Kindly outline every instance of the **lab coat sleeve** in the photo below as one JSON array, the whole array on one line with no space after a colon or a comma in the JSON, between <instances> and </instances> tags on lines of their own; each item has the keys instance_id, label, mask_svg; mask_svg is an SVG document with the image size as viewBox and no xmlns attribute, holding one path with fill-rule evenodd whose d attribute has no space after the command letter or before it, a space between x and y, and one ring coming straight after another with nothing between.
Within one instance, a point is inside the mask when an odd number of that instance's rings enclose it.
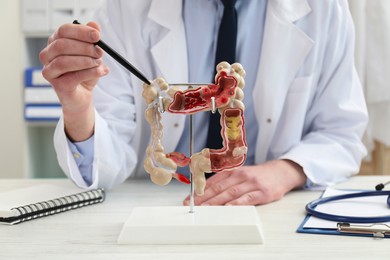
<instances>
[{"instance_id":1,"label":"lab coat sleeve","mask_svg":"<svg viewBox=\"0 0 390 260\"><path fill-rule=\"evenodd\" d=\"M368 117L363 92L354 67L354 37L353 24L348 9L347 1L336 1L337 3L334 8L329 31L323 31L325 43L322 66L317 68L321 71L315 84L315 93L312 102L307 111L303 133L301 141L280 157L282 159L289 159L301 165L310 182L317 185L326 186L345 180L352 175L358 172L361 160L365 156L366 151L361 139L367 125Z\"/></svg>"},{"instance_id":2,"label":"lab coat sleeve","mask_svg":"<svg viewBox=\"0 0 390 260\"><path fill-rule=\"evenodd\" d=\"M130 174L136 163L136 159L137 157L132 149L128 146L125 147L120 138L116 137L109 128L106 121L95 110L95 128L94 157L92 169L92 183L89 185L84 179L75 160L74 155L68 144L66 135L64 129L63 119L61 118L57 125L54 136L54 144L59 164L66 176L70 178L77 186L84 188L95 188L100 187L107 188L111 188L125 180ZM125 166L120 162L126 162Z\"/></svg>"}]
</instances>

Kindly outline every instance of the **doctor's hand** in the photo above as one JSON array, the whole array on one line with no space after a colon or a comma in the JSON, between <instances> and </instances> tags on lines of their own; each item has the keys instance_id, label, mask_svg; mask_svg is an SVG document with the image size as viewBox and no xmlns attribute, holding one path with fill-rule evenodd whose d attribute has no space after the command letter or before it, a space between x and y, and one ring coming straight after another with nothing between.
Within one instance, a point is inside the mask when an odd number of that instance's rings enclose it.
<instances>
[{"instance_id":1,"label":"doctor's hand","mask_svg":"<svg viewBox=\"0 0 390 260\"><path fill-rule=\"evenodd\" d=\"M195 205L255 205L264 204L281 199L286 193L296 188L301 187L306 183L306 177L301 167L297 164L288 160L277 160L267 162L263 164L251 166L243 166L237 169L230 171L226 171L218 173L207 179L206 187L203 196L195 196ZM189 205L189 196L184 201L183 205Z\"/></svg>"},{"instance_id":2,"label":"doctor's hand","mask_svg":"<svg viewBox=\"0 0 390 260\"><path fill-rule=\"evenodd\" d=\"M93 44L100 39L99 27L97 23L91 22L86 25L66 24L60 27L49 37L47 46L40 52L40 60L43 65L42 74L52 85L61 103L64 116L65 129L69 138L74 141L82 141L92 136L94 127L94 108L92 98L92 91L99 78L107 74L109 70L102 62L103 50Z\"/></svg>"}]
</instances>

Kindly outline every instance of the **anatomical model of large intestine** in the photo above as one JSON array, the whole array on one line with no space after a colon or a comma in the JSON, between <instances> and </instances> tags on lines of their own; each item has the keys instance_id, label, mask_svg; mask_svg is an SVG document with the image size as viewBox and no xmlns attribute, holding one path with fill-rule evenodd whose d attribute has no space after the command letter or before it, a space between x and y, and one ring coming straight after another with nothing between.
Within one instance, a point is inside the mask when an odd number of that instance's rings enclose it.
<instances>
[{"instance_id":1,"label":"anatomical model of large intestine","mask_svg":"<svg viewBox=\"0 0 390 260\"><path fill-rule=\"evenodd\" d=\"M215 83L188 89L182 90L176 86L171 86L162 78L155 79L150 85L144 84L143 96L147 103L145 114L146 119L151 127L151 142L146 151L146 158L144 162L144 168L150 175L153 182L159 185L166 185L174 178L185 183L191 183L185 176L177 172L177 166L183 167L189 165L196 194L199 196L203 195L206 182L205 173L216 172L234 169L241 166L245 162L247 150L246 135L244 125L244 113L245 107L242 101L244 97L243 89L245 85L245 72L240 63L230 64L226 62L222 62L217 65L217 73L215 77ZM181 153L175 152L166 153L161 143L162 134L161 113L166 112L180 114L192 114L207 111L216 112L216 108L221 115L221 134L224 146L220 149L213 149L205 148L198 153L193 154L189 157Z\"/></svg>"}]
</instances>

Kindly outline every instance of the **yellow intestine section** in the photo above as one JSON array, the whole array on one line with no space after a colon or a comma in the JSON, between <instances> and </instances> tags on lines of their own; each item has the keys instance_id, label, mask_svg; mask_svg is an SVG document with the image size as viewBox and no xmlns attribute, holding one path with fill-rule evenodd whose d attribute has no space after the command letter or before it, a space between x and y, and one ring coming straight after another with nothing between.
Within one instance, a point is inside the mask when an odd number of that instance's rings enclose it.
<instances>
[{"instance_id":1,"label":"yellow intestine section","mask_svg":"<svg viewBox=\"0 0 390 260\"><path fill-rule=\"evenodd\" d=\"M241 117L239 116L228 116L230 117L226 117L226 126L227 126L226 130L227 138L230 140L236 140L241 137L241 127L240 129Z\"/></svg>"}]
</instances>

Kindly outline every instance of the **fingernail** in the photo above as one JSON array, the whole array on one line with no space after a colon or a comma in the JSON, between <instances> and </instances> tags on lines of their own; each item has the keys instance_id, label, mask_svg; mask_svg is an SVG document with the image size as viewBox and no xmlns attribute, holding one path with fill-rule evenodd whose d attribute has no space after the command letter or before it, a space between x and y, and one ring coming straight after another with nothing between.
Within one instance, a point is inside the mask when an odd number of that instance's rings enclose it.
<instances>
[{"instance_id":1,"label":"fingernail","mask_svg":"<svg viewBox=\"0 0 390 260\"><path fill-rule=\"evenodd\" d=\"M100 52L100 47L99 47L95 45L95 53L98 57L99 56L101 51Z\"/></svg>"},{"instance_id":2,"label":"fingernail","mask_svg":"<svg viewBox=\"0 0 390 260\"><path fill-rule=\"evenodd\" d=\"M99 40L99 36L98 32L94 31L91 31L90 36L90 37L92 41L93 42L97 42Z\"/></svg>"},{"instance_id":3,"label":"fingernail","mask_svg":"<svg viewBox=\"0 0 390 260\"><path fill-rule=\"evenodd\" d=\"M102 67L104 68L100 68L102 73L102 75L106 75L109 71L108 67L106 66Z\"/></svg>"}]
</instances>

